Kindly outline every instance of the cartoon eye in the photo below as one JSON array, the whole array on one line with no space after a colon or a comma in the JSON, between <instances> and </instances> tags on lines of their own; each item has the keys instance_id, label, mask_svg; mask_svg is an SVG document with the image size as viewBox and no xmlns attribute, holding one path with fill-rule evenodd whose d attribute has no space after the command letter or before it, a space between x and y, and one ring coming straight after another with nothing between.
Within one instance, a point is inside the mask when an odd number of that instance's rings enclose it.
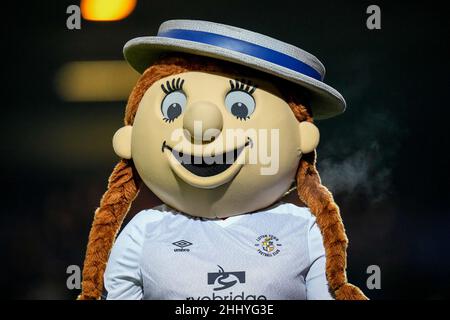
<instances>
[{"instance_id":1,"label":"cartoon eye","mask_svg":"<svg viewBox=\"0 0 450 320\"><path fill-rule=\"evenodd\" d=\"M255 101L252 95L245 91L235 90L236 91L231 91L226 95L225 100L225 105L228 111L233 115L239 119L244 120L249 119L250 115L254 112L255 108Z\"/></svg>"},{"instance_id":2,"label":"cartoon eye","mask_svg":"<svg viewBox=\"0 0 450 320\"><path fill-rule=\"evenodd\" d=\"M161 111L166 122L172 122L182 114L184 110L186 105L187 99L186 95L181 91L173 91L166 95L161 104Z\"/></svg>"}]
</instances>

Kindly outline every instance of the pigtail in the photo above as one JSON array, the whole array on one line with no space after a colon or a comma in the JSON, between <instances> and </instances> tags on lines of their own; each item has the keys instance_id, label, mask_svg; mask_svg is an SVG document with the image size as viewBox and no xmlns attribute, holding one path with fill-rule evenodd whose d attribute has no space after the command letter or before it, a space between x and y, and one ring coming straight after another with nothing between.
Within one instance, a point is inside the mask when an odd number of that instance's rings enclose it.
<instances>
[{"instance_id":1,"label":"pigtail","mask_svg":"<svg viewBox=\"0 0 450 320\"><path fill-rule=\"evenodd\" d=\"M347 258L346 253L348 242L339 209L328 189L322 183L316 165L316 150L310 153L302 155L296 175L297 191L300 200L307 205L316 218L316 222L322 234L326 258L326 275L329 286L332 292L337 300L366 300L368 299L359 288L347 282L346 268ZM313 122L312 111L309 107L310 103L307 92L296 89L291 89L284 92L285 97L294 115L299 122L306 121Z\"/></svg>"},{"instance_id":2,"label":"pigtail","mask_svg":"<svg viewBox=\"0 0 450 320\"><path fill-rule=\"evenodd\" d=\"M300 200L305 203L316 217L316 221L322 233L326 257L326 274L329 285L337 300L368 300L359 288L347 282L346 269L346 252L348 241L338 207L334 200L332 195L326 187L321 184L321 180L318 172L316 168L316 151L303 155L297 173L297 190Z\"/></svg>"},{"instance_id":3,"label":"pigtail","mask_svg":"<svg viewBox=\"0 0 450 320\"><path fill-rule=\"evenodd\" d=\"M134 172L134 166L130 160L121 160L115 167L108 181L108 187L100 202L100 206L95 212L94 219L89 236L88 244L84 263L83 272L82 291L78 298L80 300L100 299L103 288L103 276L112 246L118 232L130 207L132 202L136 197L138 193L141 181L137 173Z\"/></svg>"}]
</instances>

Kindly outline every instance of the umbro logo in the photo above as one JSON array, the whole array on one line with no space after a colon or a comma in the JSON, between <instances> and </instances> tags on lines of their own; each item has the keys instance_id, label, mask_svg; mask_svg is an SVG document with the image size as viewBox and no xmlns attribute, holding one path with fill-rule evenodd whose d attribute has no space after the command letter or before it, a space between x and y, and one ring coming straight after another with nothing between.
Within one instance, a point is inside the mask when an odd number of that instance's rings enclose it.
<instances>
[{"instance_id":1,"label":"umbro logo","mask_svg":"<svg viewBox=\"0 0 450 320\"><path fill-rule=\"evenodd\" d=\"M180 240L178 241L171 243L179 248L177 248L174 249L174 252L189 252L190 250L189 248L185 248L191 246L192 244L191 242L184 240Z\"/></svg>"}]
</instances>

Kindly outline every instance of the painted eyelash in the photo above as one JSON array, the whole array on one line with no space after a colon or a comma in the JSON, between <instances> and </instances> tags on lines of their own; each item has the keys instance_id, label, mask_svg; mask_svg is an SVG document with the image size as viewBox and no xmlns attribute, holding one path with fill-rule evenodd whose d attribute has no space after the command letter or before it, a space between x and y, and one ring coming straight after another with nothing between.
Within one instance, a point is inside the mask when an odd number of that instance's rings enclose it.
<instances>
[{"instance_id":1,"label":"painted eyelash","mask_svg":"<svg viewBox=\"0 0 450 320\"><path fill-rule=\"evenodd\" d=\"M161 84L161 87L163 91L165 94L169 94L175 91L181 91L185 80L180 78L175 78L170 81L172 82L168 81L164 84Z\"/></svg>"},{"instance_id":2,"label":"painted eyelash","mask_svg":"<svg viewBox=\"0 0 450 320\"><path fill-rule=\"evenodd\" d=\"M250 94L251 95L254 93L257 87L257 85L253 84L251 80L241 79L242 80L235 79L237 80L229 80L231 88L231 91L244 91Z\"/></svg>"}]
</instances>

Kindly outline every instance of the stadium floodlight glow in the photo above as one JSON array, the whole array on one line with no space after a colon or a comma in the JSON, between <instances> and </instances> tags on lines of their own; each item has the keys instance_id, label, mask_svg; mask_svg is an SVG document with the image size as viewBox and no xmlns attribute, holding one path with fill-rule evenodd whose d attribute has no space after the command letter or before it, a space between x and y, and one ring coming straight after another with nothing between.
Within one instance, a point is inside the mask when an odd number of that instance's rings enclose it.
<instances>
[{"instance_id":1,"label":"stadium floodlight glow","mask_svg":"<svg viewBox=\"0 0 450 320\"><path fill-rule=\"evenodd\" d=\"M84 19L94 21L114 21L123 19L130 15L136 6L137 0L81 0L81 12Z\"/></svg>"},{"instance_id":2,"label":"stadium floodlight glow","mask_svg":"<svg viewBox=\"0 0 450 320\"><path fill-rule=\"evenodd\" d=\"M125 61L119 60L113 60L111 61L79 61L69 62L63 65L56 74L55 79L56 91L61 98L65 101L77 102L102 101L123 101L127 100L129 93L137 81L139 74L130 67Z\"/></svg>"}]
</instances>

